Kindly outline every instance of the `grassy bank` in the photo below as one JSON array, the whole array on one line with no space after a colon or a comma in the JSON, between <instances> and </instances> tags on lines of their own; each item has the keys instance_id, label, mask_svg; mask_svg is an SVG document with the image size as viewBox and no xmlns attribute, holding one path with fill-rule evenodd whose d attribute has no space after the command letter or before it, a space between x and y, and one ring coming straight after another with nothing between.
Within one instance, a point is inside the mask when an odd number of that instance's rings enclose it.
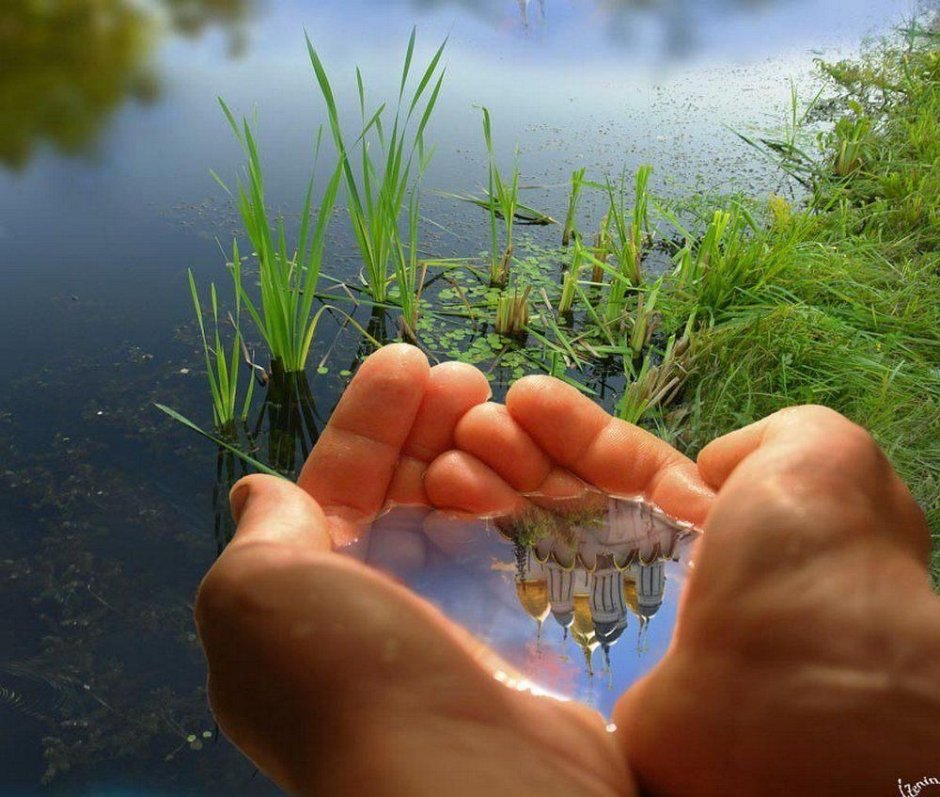
<instances>
[{"instance_id":1,"label":"grassy bank","mask_svg":"<svg viewBox=\"0 0 940 797\"><path fill-rule=\"evenodd\" d=\"M802 402L825 403L871 430L926 511L936 541L933 564L935 580L940 574L940 35L936 27L913 26L891 43L877 46L858 61L820 65L828 80L828 98L817 102L817 112L832 123L816 140L816 152L799 144L799 133L757 143L810 190L805 206L797 208L776 197L768 201L765 225L734 252L723 268L735 276L708 292L708 276L693 290L667 292L673 324L693 311L711 315L694 335L685 402L664 416L671 433L693 454L711 438L787 405Z\"/></svg>"}]
</instances>

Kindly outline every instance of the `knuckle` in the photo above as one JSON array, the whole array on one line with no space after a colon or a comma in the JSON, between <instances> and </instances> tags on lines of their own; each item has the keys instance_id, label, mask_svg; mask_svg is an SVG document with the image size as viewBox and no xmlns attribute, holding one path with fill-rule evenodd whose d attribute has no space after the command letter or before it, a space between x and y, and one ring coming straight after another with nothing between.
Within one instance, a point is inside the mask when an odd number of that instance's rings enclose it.
<instances>
[{"instance_id":1,"label":"knuckle","mask_svg":"<svg viewBox=\"0 0 940 797\"><path fill-rule=\"evenodd\" d=\"M810 463L815 466L814 470L825 469L843 473L857 479L872 476L882 477L886 469L890 467L886 456L868 431L836 411L823 405L805 405L782 411L786 424L792 427L798 426L814 429L817 433L796 459L802 465Z\"/></svg>"},{"instance_id":2,"label":"knuckle","mask_svg":"<svg viewBox=\"0 0 940 797\"><path fill-rule=\"evenodd\" d=\"M246 622L256 614L261 602L261 584L271 580L277 581L278 575L289 562L282 551L266 543L254 543L226 551L207 572L198 589L194 607L194 614L197 626L203 634L207 630Z\"/></svg>"}]
</instances>

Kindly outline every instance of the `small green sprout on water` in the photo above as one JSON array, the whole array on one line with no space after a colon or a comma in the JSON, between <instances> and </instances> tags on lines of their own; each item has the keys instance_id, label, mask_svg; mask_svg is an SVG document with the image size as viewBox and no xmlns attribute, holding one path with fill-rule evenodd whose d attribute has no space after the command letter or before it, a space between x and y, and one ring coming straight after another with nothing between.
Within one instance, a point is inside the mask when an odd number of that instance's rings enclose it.
<instances>
[{"instance_id":1,"label":"small green sprout on water","mask_svg":"<svg viewBox=\"0 0 940 797\"><path fill-rule=\"evenodd\" d=\"M202 343L206 368L212 399L213 423L220 434L230 434L237 418L244 421L247 417L254 389L254 381L249 374L247 391L240 414L238 410L239 374L243 344L241 329L241 297L236 293L234 317L230 316L233 332L233 339L228 354L223 344L220 326L218 299L215 283L210 284L210 300L212 329L208 334L199 293L191 268L188 272L189 286ZM233 269L236 274L240 273L240 259L237 243L233 243Z\"/></svg>"},{"instance_id":2,"label":"small green sprout on water","mask_svg":"<svg viewBox=\"0 0 940 797\"><path fill-rule=\"evenodd\" d=\"M498 296L495 323L495 330L498 334L508 337L520 338L525 336L530 314L529 307L529 296L532 286L528 286L520 292L517 287L510 291L504 291Z\"/></svg>"},{"instance_id":3,"label":"small green sprout on water","mask_svg":"<svg viewBox=\"0 0 940 797\"><path fill-rule=\"evenodd\" d=\"M514 249L513 234L515 218L519 207L519 168L515 164L510 177L507 181L497 167L493 146L491 118L488 109L484 107L482 111L485 143L489 157L487 194L489 202L488 208L490 220L491 241L490 284L501 286L507 283L510 275ZM498 218L503 220L506 244L504 250L499 249Z\"/></svg>"},{"instance_id":4,"label":"small green sprout on water","mask_svg":"<svg viewBox=\"0 0 940 797\"><path fill-rule=\"evenodd\" d=\"M584 178L586 173L586 166L572 172L571 181L571 189L569 197L569 202L565 225L562 238L562 247L568 247L572 236L578 238L578 232L576 226L576 215L578 205L584 182Z\"/></svg>"},{"instance_id":5,"label":"small green sprout on water","mask_svg":"<svg viewBox=\"0 0 940 797\"><path fill-rule=\"evenodd\" d=\"M399 222L409 189L413 190L413 178L419 177L429 163L431 152L425 148L424 134L440 93L445 73L440 63L447 41L440 45L425 68L409 97L405 97L410 78L417 30L412 29L401 73L400 86L391 126L387 128L382 118L389 104L383 102L371 116L367 116L364 80L357 66L356 75L362 129L350 148L340 123L338 106L325 67L308 36L307 41L308 52L327 110L335 145L340 156L349 214L363 263L365 281L374 302L386 303L391 282L390 265L395 262L400 244ZM373 157L369 139L373 132L378 145L378 155ZM352 161L354 147L359 148L358 167L354 169Z\"/></svg>"}]
</instances>

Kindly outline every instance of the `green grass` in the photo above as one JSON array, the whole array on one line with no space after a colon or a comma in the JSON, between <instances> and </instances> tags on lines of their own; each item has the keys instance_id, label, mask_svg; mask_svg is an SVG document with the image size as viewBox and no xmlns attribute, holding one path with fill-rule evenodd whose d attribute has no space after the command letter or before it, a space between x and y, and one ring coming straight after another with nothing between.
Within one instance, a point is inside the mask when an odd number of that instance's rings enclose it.
<instances>
[{"instance_id":1,"label":"green grass","mask_svg":"<svg viewBox=\"0 0 940 797\"><path fill-rule=\"evenodd\" d=\"M229 353L222 343L218 298L215 283L210 284L211 331L207 333L207 326L198 289L192 270L188 270L188 283L200 334L211 397L214 427L221 434L228 435L232 433L236 420L245 420L248 414L255 382L249 374L248 385L240 413L238 409L239 391L239 369L244 345L241 330L241 296L236 295L234 316L230 316L232 331L232 340ZM240 278L241 263L238 246L236 241L233 245L232 267L237 282Z\"/></svg>"},{"instance_id":2,"label":"green grass","mask_svg":"<svg viewBox=\"0 0 940 797\"><path fill-rule=\"evenodd\" d=\"M260 287L260 303L256 303L242 281L239 268L233 271L236 292L268 346L274 368L289 373L302 371L306 364L319 320L325 308L314 312L313 307L323 262L326 235L343 171L339 166L335 169L321 200L316 218L311 227L314 180L310 180L303 207L297 248L289 248L284 220L281 216L272 222L266 203L265 185L258 146L248 121L244 120L240 126L227 106L220 100L224 112L248 159L245 175L237 178L237 203L244 226L257 258ZM215 177L227 192L225 182ZM319 154L319 137L316 150Z\"/></svg>"},{"instance_id":3,"label":"green grass","mask_svg":"<svg viewBox=\"0 0 940 797\"><path fill-rule=\"evenodd\" d=\"M778 147L781 165L804 181L810 192L804 207L791 206L779 197L769 197L766 212L746 217L743 203L719 210L698 239L680 253L677 272L659 300L669 327L697 313L686 395L671 417L672 432L692 455L714 437L790 404L813 402L828 405L871 430L925 510L935 539L940 538L940 141L940 34L915 25L899 40L880 46L858 61L823 65L835 114L833 127L817 139L819 148L811 160ZM934 554L934 575L940 574L940 558Z\"/></svg>"},{"instance_id":4,"label":"green grass","mask_svg":"<svg viewBox=\"0 0 940 797\"><path fill-rule=\"evenodd\" d=\"M497 166L493 143L491 117L488 109L484 107L482 111L484 136L488 157L488 182L487 191L491 238L490 281L492 285L506 285L511 272L514 250L513 230L519 204L519 167L515 164L510 176L507 180ZM504 229L505 249L501 248L499 243L498 222L501 218Z\"/></svg>"},{"instance_id":5,"label":"green grass","mask_svg":"<svg viewBox=\"0 0 940 797\"><path fill-rule=\"evenodd\" d=\"M427 166L431 153L425 146L424 135L439 96L445 75L441 60L447 41L443 42L435 52L407 97L416 41L416 30L412 29L401 72L399 91L390 128L384 120L388 104L383 102L370 116L366 108L365 84L360 69L355 69L362 128L351 145L340 123L339 107L325 68L308 36L307 47L318 85L325 101L330 127L341 162L349 214L363 264L365 280L372 298L379 303L387 302L393 267L401 242L400 221L409 191L415 190L414 183ZM378 152L374 155L370 139L374 136Z\"/></svg>"},{"instance_id":6,"label":"green grass","mask_svg":"<svg viewBox=\"0 0 940 797\"><path fill-rule=\"evenodd\" d=\"M562 239L562 246L567 248L573 235L576 239L579 234L576 225L576 217L579 200L584 186L584 180L586 172L586 166L572 172L571 179L571 186L569 198L568 209Z\"/></svg>"}]
</instances>

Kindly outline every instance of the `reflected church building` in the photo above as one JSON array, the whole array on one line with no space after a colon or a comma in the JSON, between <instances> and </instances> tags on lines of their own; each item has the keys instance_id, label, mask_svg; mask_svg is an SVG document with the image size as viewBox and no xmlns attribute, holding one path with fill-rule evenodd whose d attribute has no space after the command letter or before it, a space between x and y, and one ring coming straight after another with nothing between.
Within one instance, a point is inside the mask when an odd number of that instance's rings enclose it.
<instances>
[{"instance_id":1,"label":"reflected church building","mask_svg":"<svg viewBox=\"0 0 940 797\"><path fill-rule=\"evenodd\" d=\"M549 615L581 649L588 674L594 674L594 653L599 647L609 670L609 650L623 637L634 617L639 645L646 627L662 605L666 586L665 562L678 556L679 543L694 533L689 526L676 522L645 501L611 498L606 499L606 510L587 521L564 523L558 515L542 516L537 524L530 521L514 526L516 550L516 592L522 608L536 621L538 638Z\"/></svg>"}]
</instances>

